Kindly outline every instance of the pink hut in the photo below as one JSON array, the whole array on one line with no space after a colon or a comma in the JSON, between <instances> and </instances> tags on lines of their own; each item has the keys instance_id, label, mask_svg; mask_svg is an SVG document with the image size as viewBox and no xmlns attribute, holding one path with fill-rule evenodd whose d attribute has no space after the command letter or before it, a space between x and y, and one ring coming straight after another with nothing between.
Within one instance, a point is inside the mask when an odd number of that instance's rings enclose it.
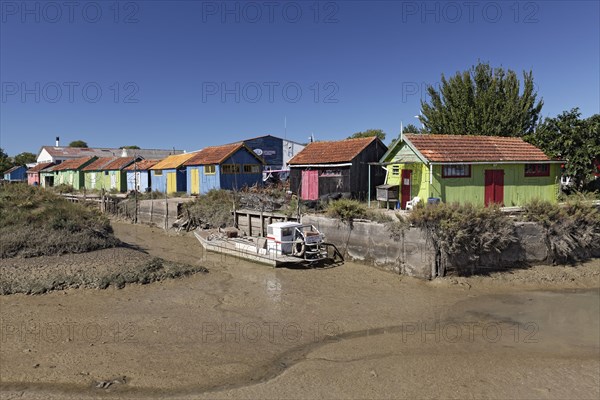
<instances>
[{"instance_id":1,"label":"pink hut","mask_svg":"<svg viewBox=\"0 0 600 400\"><path fill-rule=\"evenodd\" d=\"M27 181L29 185L35 186L39 186L40 184L40 172L44 169L50 166L54 165L54 163L52 162L47 162L43 163L40 163L31 168L26 171L27 173Z\"/></svg>"}]
</instances>

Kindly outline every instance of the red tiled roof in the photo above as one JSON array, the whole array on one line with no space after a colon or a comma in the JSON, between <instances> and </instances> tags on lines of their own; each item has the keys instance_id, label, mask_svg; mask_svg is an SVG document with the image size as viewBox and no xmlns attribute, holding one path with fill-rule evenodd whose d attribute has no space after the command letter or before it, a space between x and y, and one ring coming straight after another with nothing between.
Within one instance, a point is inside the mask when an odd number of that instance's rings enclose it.
<instances>
[{"instance_id":1,"label":"red tiled roof","mask_svg":"<svg viewBox=\"0 0 600 400\"><path fill-rule=\"evenodd\" d=\"M123 170L130 171L138 170L141 171L148 170L156 164L162 160L142 160L136 163L132 163Z\"/></svg>"},{"instance_id":2,"label":"red tiled roof","mask_svg":"<svg viewBox=\"0 0 600 400\"><path fill-rule=\"evenodd\" d=\"M85 157L81 158L73 159L65 161L60 164L56 165L53 169L53 171L72 170L79 169L84 165L94 158L95 157Z\"/></svg>"},{"instance_id":3,"label":"red tiled roof","mask_svg":"<svg viewBox=\"0 0 600 400\"><path fill-rule=\"evenodd\" d=\"M53 164L52 162L48 162L44 163L40 163L31 168L26 171L29 173L38 172L45 168L46 168Z\"/></svg>"},{"instance_id":4,"label":"red tiled roof","mask_svg":"<svg viewBox=\"0 0 600 400\"><path fill-rule=\"evenodd\" d=\"M97 159L82 169L84 171L93 171L104 170L106 165L107 165L112 162L115 158L111 157L102 157Z\"/></svg>"},{"instance_id":5,"label":"red tiled roof","mask_svg":"<svg viewBox=\"0 0 600 400\"><path fill-rule=\"evenodd\" d=\"M247 147L242 143L236 143L218 146L207 147L195 153L193 157L192 157L183 164L186 166L220 164L240 149ZM247 150L262 162L262 160L251 151L253 150Z\"/></svg>"},{"instance_id":6,"label":"red tiled roof","mask_svg":"<svg viewBox=\"0 0 600 400\"><path fill-rule=\"evenodd\" d=\"M105 165L103 169L106 170L121 170L131 163L133 163L135 158L133 157L120 157L115 159L106 165Z\"/></svg>"},{"instance_id":7,"label":"red tiled roof","mask_svg":"<svg viewBox=\"0 0 600 400\"><path fill-rule=\"evenodd\" d=\"M524 141L520 138L510 137L459 135L417 134L403 134L404 138L408 141L426 158L432 162L446 162L509 161L550 161L551 159L535 146Z\"/></svg>"},{"instance_id":8,"label":"red tiled roof","mask_svg":"<svg viewBox=\"0 0 600 400\"><path fill-rule=\"evenodd\" d=\"M84 168L83 167L83 171L113 170L121 170L135 159L132 157L103 157L99 158Z\"/></svg>"},{"instance_id":9,"label":"red tiled roof","mask_svg":"<svg viewBox=\"0 0 600 400\"><path fill-rule=\"evenodd\" d=\"M306 147L289 161L289 165L308 164L322 164L331 163L350 162L364 150L369 145L374 141L379 139L376 137L368 137L366 138L349 139L338 141L326 141L309 143Z\"/></svg>"}]
</instances>

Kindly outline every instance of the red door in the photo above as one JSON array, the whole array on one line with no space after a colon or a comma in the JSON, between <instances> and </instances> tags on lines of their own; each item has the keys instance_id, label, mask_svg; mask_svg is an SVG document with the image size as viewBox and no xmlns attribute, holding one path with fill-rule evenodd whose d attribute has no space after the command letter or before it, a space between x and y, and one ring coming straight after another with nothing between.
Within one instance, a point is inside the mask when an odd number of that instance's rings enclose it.
<instances>
[{"instance_id":1,"label":"red door","mask_svg":"<svg viewBox=\"0 0 600 400\"><path fill-rule=\"evenodd\" d=\"M301 194L301 200L318 200L318 170L306 170L302 171Z\"/></svg>"},{"instance_id":2,"label":"red door","mask_svg":"<svg viewBox=\"0 0 600 400\"><path fill-rule=\"evenodd\" d=\"M504 179L504 170L485 170L485 193L484 202L485 206L492 204L498 204L503 205L503 201L504 193L503 189Z\"/></svg>"},{"instance_id":3,"label":"red door","mask_svg":"<svg viewBox=\"0 0 600 400\"><path fill-rule=\"evenodd\" d=\"M411 200L411 178L412 170L401 170L401 180L400 184L401 188L401 208L406 210L406 203Z\"/></svg>"}]
</instances>

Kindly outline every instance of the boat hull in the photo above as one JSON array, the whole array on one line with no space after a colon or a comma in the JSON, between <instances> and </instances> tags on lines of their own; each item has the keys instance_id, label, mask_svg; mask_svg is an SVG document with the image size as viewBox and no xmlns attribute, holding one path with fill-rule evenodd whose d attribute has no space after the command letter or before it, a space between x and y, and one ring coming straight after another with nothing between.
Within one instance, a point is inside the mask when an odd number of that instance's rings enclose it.
<instances>
[{"instance_id":1,"label":"boat hull","mask_svg":"<svg viewBox=\"0 0 600 400\"><path fill-rule=\"evenodd\" d=\"M306 263L306 259L282 255L261 254L259 249L249 244L242 247L236 247L235 242L222 239L217 239L209 240L207 236L198 232L194 232L195 237L199 240L205 250L255 262L268 265L275 267L286 264L301 264Z\"/></svg>"}]
</instances>

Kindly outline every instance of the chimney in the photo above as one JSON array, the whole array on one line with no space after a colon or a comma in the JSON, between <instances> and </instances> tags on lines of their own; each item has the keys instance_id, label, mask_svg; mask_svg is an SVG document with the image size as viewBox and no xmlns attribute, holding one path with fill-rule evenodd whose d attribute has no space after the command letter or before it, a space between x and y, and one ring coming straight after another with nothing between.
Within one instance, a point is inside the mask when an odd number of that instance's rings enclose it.
<instances>
[{"instance_id":1,"label":"chimney","mask_svg":"<svg viewBox=\"0 0 600 400\"><path fill-rule=\"evenodd\" d=\"M58 147L60 146L59 141L60 139L57 135L56 139L55 146Z\"/></svg>"}]
</instances>

